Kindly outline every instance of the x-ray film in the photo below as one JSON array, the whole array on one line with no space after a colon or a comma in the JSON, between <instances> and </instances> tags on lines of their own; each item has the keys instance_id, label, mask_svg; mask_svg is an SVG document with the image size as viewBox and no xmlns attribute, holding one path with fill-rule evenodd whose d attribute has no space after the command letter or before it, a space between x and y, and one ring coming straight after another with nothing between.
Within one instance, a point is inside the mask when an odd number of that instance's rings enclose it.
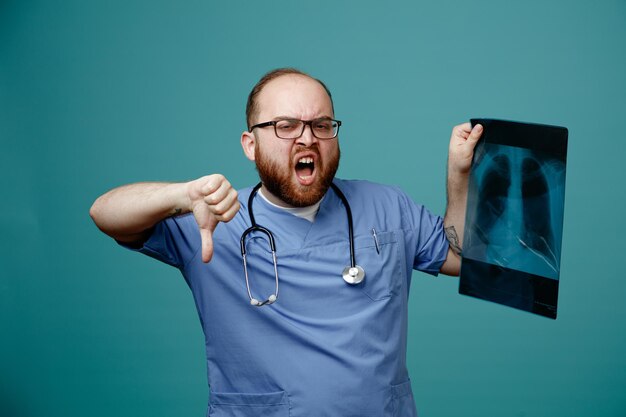
<instances>
[{"instance_id":1,"label":"x-ray film","mask_svg":"<svg viewBox=\"0 0 626 417\"><path fill-rule=\"evenodd\" d=\"M567 128L487 119L471 119L472 125L481 124L484 128L483 135L476 147L470 175L459 293L494 302L555 319L557 314L557 308L563 223L567 143L568 133Z\"/></svg>"}]
</instances>

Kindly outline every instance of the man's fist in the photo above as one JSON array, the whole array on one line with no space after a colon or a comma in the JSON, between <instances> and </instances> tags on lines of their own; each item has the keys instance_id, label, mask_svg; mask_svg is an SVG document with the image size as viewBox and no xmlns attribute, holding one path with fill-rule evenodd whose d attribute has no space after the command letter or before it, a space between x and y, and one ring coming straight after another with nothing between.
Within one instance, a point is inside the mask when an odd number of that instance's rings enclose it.
<instances>
[{"instance_id":1,"label":"man's fist","mask_svg":"<svg viewBox=\"0 0 626 417\"><path fill-rule=\"evenodd\" d=\"M202 245L202 259L205 263L211 260L213 253L213 245L212 234L219 222L227 222L231 220L239 210L240 206L237 197L237 192L223 175L219 174L212 174L187 183L187 193L189 200L189 208L193 213L200 230Z\"/></svg>"},{"instance_id":2,"label":"man's fist","mask_svg":"<svg viewBox=\"0 0 626 417\"><path fill-rule=\"evenodd\" d=\"M450 174L468 174L470 169L474 150L477 142L482 134L484 128L480 125L476 125L472 130L471 123L464 123L453 128L450 141L448 167Z\"/></svg>"}]
</instances>

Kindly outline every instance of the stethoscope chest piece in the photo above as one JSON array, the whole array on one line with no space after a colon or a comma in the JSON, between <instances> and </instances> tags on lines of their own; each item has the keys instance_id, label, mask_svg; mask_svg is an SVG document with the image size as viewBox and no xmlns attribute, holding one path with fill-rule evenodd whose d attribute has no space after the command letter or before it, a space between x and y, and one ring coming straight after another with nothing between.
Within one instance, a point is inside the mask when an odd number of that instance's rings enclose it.
<instances>
[{"instance_id":1,"label":"stethoscope chest piece","mask_svg":"<svg viewBox=\"0 0 626 417\"><path fill-rule=\"evenodd\" d=\"M342 273L343 278L346 283L353 285L359 284L364 280L365 276L365 271L358 265L353 266L355 267L349 266L345 267Z\"/></svg>"}]
</instances>

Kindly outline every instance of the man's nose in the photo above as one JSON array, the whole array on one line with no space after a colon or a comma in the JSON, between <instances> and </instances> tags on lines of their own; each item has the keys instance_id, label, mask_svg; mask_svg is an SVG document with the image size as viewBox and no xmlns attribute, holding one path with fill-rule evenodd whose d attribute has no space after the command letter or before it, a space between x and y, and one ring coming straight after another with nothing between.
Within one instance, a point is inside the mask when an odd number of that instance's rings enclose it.
<instances>
[{"instance_id":1,"label":"man's nose","mask_svg":"<svg viewBox=\"0 0 626 417\"><path fill-rule=\"evenodd\" d=\"M308 124L304 126L304 130L302 134L299 138L296 139L296 143L307 147L318 141L318 139L313 135L312 128L311 124Z\"/></svg>"}]
</instances>

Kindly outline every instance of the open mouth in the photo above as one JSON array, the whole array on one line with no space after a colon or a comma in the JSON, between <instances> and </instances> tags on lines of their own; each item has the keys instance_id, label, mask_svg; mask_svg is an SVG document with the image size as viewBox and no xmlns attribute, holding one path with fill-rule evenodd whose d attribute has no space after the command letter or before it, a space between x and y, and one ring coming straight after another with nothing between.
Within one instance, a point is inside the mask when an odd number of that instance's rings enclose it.
<instances>
[{"instance_id":1,"label":"open mouth","mask_svg":"<svg viewBox=\"0 0 626 417\"><path fill-rule=\"evenodd\" d=\"M295 166L296 175L301 181L305 185L313 180L313 175L315 171L315 166L314 161L312 157L301 157L297 162Z\"/></svg>"}]
</instances>

